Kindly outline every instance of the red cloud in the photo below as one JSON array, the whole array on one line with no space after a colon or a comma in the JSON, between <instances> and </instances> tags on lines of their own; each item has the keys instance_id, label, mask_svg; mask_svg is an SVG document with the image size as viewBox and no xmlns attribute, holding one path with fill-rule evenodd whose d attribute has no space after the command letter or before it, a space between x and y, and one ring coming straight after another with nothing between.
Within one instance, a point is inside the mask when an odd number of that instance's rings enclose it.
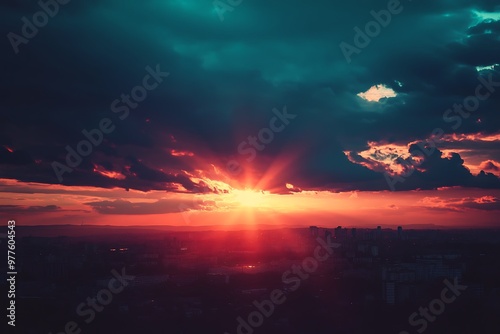
<instances>
[{"instance_id":1,"label":"red cloud","mask_svg":"<svg viewBox=\"0 0 500 334\"><path fill-rule=\"evenodd\" d=\"M482 162L481 162L480 166L479 166L481 170L483 170L487 172L490 172L494 174L500 174L500 162L497 162L493 160L487 160Z\"/></svg>"}]
</instances>

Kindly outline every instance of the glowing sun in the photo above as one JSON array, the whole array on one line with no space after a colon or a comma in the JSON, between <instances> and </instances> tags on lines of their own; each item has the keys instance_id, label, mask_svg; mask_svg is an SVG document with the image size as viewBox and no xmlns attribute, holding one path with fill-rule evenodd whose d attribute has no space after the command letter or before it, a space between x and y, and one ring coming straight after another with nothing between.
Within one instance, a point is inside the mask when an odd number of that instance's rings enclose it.
<instances>
[{"instance_id":1,"label":"glowing sun","mask_svg":"<svg viewBox=\"0 0 500 334\"><path fill-rule=\"evenodd\" d=\"M251 189L246 189L244 190L235 190L231 193L234 195L234 199L240 206L249 207L261 207L266 205L268 194L263 191L259 191Z\"/></svg>"}]
</instances>

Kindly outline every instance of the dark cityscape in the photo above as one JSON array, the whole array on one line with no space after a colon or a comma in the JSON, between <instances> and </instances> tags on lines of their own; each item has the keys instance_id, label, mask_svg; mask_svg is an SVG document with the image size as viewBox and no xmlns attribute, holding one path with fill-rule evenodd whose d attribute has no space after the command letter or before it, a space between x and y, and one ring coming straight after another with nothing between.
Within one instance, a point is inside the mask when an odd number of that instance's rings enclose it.
<instances>
[{"instance_id":1,"label":"dark cityscape","mask_svg":"<svg viewBox=\"0 0 500 334\"><path fill-rule=\"evenodd\" d=\"M328 229L317 226L308 228L247 230L243 231L167 231L161 228L81 227L62 226L57 228L41 227L18 227L17 246L21 251L17 254L16 329L23 333L203 333L423 333L498 333L500 329L500 230L429 230L338 228Z\"/></svg>"}]
</instances>

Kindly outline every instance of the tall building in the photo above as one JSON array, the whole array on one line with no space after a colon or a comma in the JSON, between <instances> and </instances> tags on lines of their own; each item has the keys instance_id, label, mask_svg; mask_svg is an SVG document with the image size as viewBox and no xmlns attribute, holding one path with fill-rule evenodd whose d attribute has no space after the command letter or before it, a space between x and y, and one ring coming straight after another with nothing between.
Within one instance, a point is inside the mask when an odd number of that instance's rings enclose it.
<instances>
[{"instance_id":1,"label":"tall building","mask_svg":"<svg viewBox=\"0 0 500 334\"><path fill-rule=\"evenodd\" d=\"M341 238L342 230L342 226L338 226L335 230L335 237L336 239L340 239Z\"/></svg>"},{"instance_id":2,"label":"tall building","mask_svg":"<svg viewBox=\"0 0 500 334\"><path fill-rule=\"evenodd\" d=\"M398 226L397 231L398 229L398 240L402 240L402 235L403 231L402 226Z\"/></svg>"},{"instance_id":3,"label":"tall building","mask_svg":"<svg viewBox=\"0 0 500 334\"><path fill-rule=\"evenodd\" d=\"M316 237L318 236L318 227L316 226L310 226L310 230L311 236Z\"/></svg>"},{"instance_id":4,"label":"tall building","mask_svg":"<svg viewBox=\"0 0 500 334\"><path fill-rule=\"evenodd\" d=\"M383 291L383 297L385 302L390 305L394 305L396 300L396 291L395 283L393 282L384 282Z\"/></svg>"}]
</instances>

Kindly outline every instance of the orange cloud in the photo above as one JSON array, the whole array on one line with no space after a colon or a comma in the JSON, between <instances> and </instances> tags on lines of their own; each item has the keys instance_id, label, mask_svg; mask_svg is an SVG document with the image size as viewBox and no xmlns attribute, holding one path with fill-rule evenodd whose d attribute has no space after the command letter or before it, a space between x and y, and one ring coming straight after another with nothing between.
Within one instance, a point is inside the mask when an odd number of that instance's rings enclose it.
<instances>
[{"instance_id":1,"label":"orange cloud","mask_svg":"<svg viewBox=\"0 0 500 334\"><path fill-rule=\"evenodd\" d=\"M480 169L497 175L498 176L500 176L500 162L499 162L492 160L488 160L481 162L481 164L479 166Z\"/></svg>"}]
</instances>

